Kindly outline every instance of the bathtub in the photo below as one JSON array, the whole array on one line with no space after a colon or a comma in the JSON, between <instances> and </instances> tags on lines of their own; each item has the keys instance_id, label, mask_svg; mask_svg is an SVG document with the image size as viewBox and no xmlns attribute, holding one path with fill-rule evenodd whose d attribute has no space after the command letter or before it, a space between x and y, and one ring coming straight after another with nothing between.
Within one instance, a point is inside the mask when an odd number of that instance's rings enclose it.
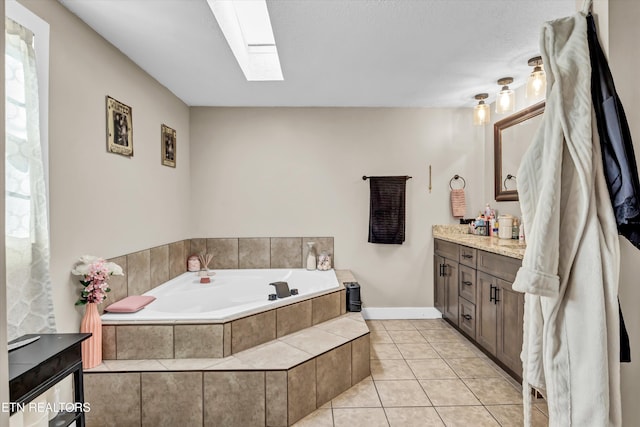
<instances>
[{"instance_id":1,"label":"bathtub","mask_svg":"<svg viewBox=\"0 0 640 427\"><path fill-rule=\"evenodd\" d=\"M340 285L334 271L308 271L304 269L239 269L235 270L215 270L210 283L202 285L197 272L187 272L143 294L153 296L157 299L137 313L106 313L101 316L104 323L137 322L206 321L226 321L300 301L340 289ZM268 301L269 294L276 294L275 287L268 284L276 281L286 281L290 289L297 288L300 294L272 301Z\"/></svg>"}]
</instances>

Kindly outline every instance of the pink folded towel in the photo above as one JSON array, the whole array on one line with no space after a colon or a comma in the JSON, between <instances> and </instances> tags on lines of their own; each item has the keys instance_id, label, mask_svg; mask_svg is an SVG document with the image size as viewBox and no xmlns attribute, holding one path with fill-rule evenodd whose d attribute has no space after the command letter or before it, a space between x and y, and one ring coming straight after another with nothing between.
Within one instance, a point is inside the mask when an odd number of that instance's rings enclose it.
<instances>
[{"instance_id":1,"label":"pink folded towel","mask_svg":"<svg viewBox=\"0 0 640 427\"><path fill-rule=\"evenodd\" d=\"M458 218L464 217L466 212L466 205L465 194L464 189L451 189L451 204L452 216Z\"/></svg>"},{"instance_id":2,"label":"pink folded towel","mask_svg":"<svg viewBox=\"0 0 640 427\"><path fill-rule=\"evenodd\" d=\"M105 308L105 311L109 312L120 313L131 313L136 312L140 310L155 300L156 298L152 296L129 296L125 298L112 304Z\"/></svg>"}]
</instances>

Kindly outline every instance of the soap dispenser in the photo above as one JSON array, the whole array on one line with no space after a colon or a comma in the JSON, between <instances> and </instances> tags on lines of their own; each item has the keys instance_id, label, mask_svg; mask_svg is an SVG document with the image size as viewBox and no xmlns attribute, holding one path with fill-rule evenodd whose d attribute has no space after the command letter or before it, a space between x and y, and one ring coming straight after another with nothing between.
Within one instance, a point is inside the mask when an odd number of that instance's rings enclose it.
<instances>
[{"instance_id":1,"label":"soap dispenser","mask_svg":"<svg viewBox=\"0 0 640 427\"><path fill-rule=\"evenodd\" d=\"M314 247L315 242L307 242L308 250L306 261L306 269L311 271L316 269L317 264L316 263L317 259L316 258Z\"/></svg>"}]
</instances>

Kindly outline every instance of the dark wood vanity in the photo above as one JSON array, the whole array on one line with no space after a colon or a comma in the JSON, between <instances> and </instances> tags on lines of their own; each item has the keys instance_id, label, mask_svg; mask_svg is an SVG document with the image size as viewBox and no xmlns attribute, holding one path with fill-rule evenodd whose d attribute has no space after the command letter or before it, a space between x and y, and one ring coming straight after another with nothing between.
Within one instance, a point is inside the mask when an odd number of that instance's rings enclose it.
<instances>
[{"instance_id":1,"label":"dark wood vanity","mask_svg":"<svg viewBox=\"0 0 640 427\"><path fill-rule=\"evenodd\" d=\"M523 335L524 294L512 290L512 285L522 260L435 238L434 243L434 295L435 307L443 314L443 318L469 338L478 347L514 377L521 381L522 369L520 358Z\"/></svg>"}]
</instances>

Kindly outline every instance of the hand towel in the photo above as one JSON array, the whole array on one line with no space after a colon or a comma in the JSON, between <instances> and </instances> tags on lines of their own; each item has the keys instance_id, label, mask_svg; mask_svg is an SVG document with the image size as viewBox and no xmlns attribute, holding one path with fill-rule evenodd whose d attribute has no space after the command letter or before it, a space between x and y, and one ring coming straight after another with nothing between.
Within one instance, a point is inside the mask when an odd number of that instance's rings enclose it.
<instances>
[{"instance_id":1,"label":"hand towel","mask_svg":"<svg viewBox=\"0 0 640 427\"><path fill-rule=\"evenodd\" d=\"M452 216L456 218L460 218L465 216L466 210L466 205L465 194L464 189L451 189L451 204Z\"/></svg>"},{"instance_id":2,"label":"hand towel","mask_svg":"<svg viewBox=\"0 0 640 427\"><path fill-rule=\"evenodd\" d=\"M405 239L405 210L406 188L406 177L370 177L370 214L368 242L372 243L389 244L402 244Z\"/></svg>"}]
</instances>

